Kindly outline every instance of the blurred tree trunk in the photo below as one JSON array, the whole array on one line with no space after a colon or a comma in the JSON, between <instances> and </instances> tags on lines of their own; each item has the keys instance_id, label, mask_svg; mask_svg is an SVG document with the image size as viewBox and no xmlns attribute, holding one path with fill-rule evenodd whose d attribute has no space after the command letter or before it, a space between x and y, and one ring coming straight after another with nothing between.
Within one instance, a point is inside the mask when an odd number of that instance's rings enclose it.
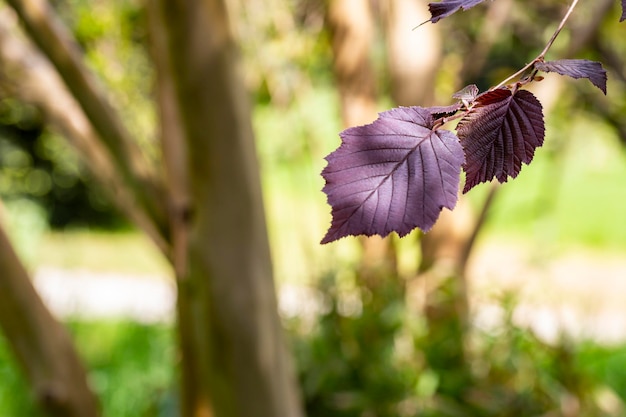
<instances>
[{"instance_id":1,"label":"blurred tree trunk","mask_svg":"<svg viewBox=\"0 0 626 417\"><path fill-rule=\"evenodd\" d=\"M353 126L372 122L376 117L376 89L374 71L372 66L370 49L374 38L374 29L369 2L365 0L330 0L328 8L327 21L331 36L333 56L333 68L340 97L342 117L345 126Z\"/></svg>"},{"instance_id":2,"label":"blurred tree trunk","mask_svg":"<svg viewBox=\"0 0 626 417\"><path fill-rule=\"evenodd\" d=\"M164 23L167 48L163 51L172 74L174 94L188 156L186 165L191 199L185 226L188 230L186 265L179 272L178 320L182 350L183 416L256 417L301 416L302 412L295 378L283 337L276 299L249 107L239 72L237 49L233 41L224 2L218 0L177 2L159 1L161 18Z\"/></svg>"},{"instance_id":3,"label":"blurred tree trunk","mask_svg":"<svg viewBox=\"0 0 626 417\"><path fill-rule=\"evenodd\" d=\"M119 181L118 173L137 204L121 204L127 215L142 224L175 268L178 285L178 321L181 351L181 407L183 416L287 416L303 416L299 394L278 315L249 107L238 71L237 47L232 39L225 7L221 0L176 2L158 1L148 3L152 34L152 54L157 70L157 88L166 179L165 187L143 164L118 115L95 84L75 43L48 5L38 0L11 0L11 5L17 10L27 31L54 65L87 118L82 120L91 128L80 129L59 113L29 72L27 78L35 88L20 97L38 105L55 125L71 137L91 168L117 166L110 181ZM49 411L56 412L51 406L71 404L54 415L85 416L97 415L96 402L86 385L84 374L60 323L55 323L30 286L33 301L8 287L2 294L12 299L0 305L0 322L28 374L38 378L43 373L43 382L31 379ZM0 240L0 263L10 278L0 284L29 286L27 276L6 240ZM89 145L94 140L108 150L95 157ZM26 61L9 53L17 69ZM107 184L107 175L96 176Z\"/></svg>"},{"instance_id":4,"label":"blurred tree trunk","mask_svg":"<svg viewBox=\"0 0 626 417\"><path fill-rule=\"evenodd\" d=\"M326 21L331 37L333 56L333 69L340 98L343 125L348 127L370 123L377 118L376 87L376 80L371 58L371 49L374 38L374 25L369 0L331 0L328 5ZM367 281L375 280L381 276L397 276L396 257L395 249L391 238L382 239L376 236L360 240L363 251L360 275Z\"/></svg>"},{"instance_id":5,"label":"blurred tree trunk","mask_svg":"<svg viewBox=\"0 0 626 417\"><path fill-rule=\"evenodd\" d=\"M430 15L425 3L421 3L414 0L386 0L381 3L382 13L384 17L384 24L387 49L387 61L390 77L392 98L397 105L404 106L428 106L433 105L435 80L442 58L442 51L441 38L438 28L432 25L424 25L415 30L411 30L420 23L429 19Z\"/></svg>"},{"instance_id":6,"label":"blurred tree trunk","mask_svg":"<svg viewBox=\"0 0 626 417\"><path fill-rule=\"evenodd\" d=\"M0 270L2 274L0 280L0 325L8 341L8 345L17 359L33 389L36 401L47 414L54 417L90 417L99 415L98 401L87 384L86 374L70 337L63 326L50 314L35 290L25 269L17 257L2 227L0 227Z\"/></svg>"}]
</instances>

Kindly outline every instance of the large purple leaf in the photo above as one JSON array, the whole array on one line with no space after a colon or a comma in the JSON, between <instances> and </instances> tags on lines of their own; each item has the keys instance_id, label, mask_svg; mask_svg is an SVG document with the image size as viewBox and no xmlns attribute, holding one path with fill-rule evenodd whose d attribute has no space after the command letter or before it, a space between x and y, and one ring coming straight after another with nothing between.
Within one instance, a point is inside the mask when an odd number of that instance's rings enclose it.
<instances>
[{"instance_id":1,"label":"large purple leaf","mask_svg":"<svg viewBox=\"0 0 626 417\"><path fill-rule=\"evenodd\" d=\"M465 153L466 161L463 168L466 173L466 180L463 192L465 193L479 183L490 181L495 177L500 182L506 182L509 177L515 178L520 171L523 163L529 164L533 159L535 148L543 144L545 129L541 104L533 94L524 90L519 90L514 93L510 89L502 88L479 95L475 101L473 109L458 124L457 131Z\"/></svg>"},{"instance_id":2,"label":"large purple leaf","mask_svg":"<svg viewBox=\"0 0 626 417\"><path fill-rule=\"evenodd\" d=\"M621 19L620 17L620 22L624 22L622 21L626 20L626 0L621 0L622 12Z\"/></svg>"},{"instance_id":3,"label":"large purple leaf","mask_svg":"<svg viewBox=\"0 0 626 417\"><path fill-rule=\"evenodd\" d=\"M429 10L431 14L431 19L428 20L432 23L436 23L441 19L451 15L461 9L466 10L471 8L484 1L485 0L443 0L437 3L433 2L428 4Z\"/></svg>"},{"instance_id":4,"label":"large purple leaf","mask_svg":"<svg viewBox=\"0 0 626 417\"><path fill-rule=\"evenodd\" d=\"M544 62L542 61L535 63L535 68L544 72L553 72L577 79L582 78L586 78L590 80L592 84L602 90L606 96L607 90L607 73L600 62L578 59L561 59L563 60L549 61Z\"/></svg>"},{"instance_id":5,"label":"large purple leaf","mask_svg":"<svg viewBox=\"0 0 626 417\"><path fill-rule=\"evenodd\" d=\"M350 128L341 133L342 143L338 149L326 157L328 164L321 174L326 180L324 191L332 208L332 224L321 243L327 243L349 235L380 235L384 237L394 231L402 237L417 227L427 232L436 221L443 207L453 209L456 204L461 166L464 160L463 151L457 137L450 130L432 130L434 120L430 110L419 107L401 107L381 113L376 121L368 125Z\"/></svg>"}]
</instances>

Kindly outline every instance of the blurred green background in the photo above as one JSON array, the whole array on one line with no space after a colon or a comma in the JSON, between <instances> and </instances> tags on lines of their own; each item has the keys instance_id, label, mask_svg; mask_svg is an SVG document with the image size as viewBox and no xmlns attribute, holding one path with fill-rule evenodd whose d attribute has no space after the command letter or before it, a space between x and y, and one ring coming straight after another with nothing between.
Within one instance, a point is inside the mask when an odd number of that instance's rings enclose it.
<instances>
[{"instance_id":1,"label":"blurred green background","mask_svg":"<svg viewBox=\"0 0 626 417\"><path fill-rule=\"evenodd\" d=\"M626 108L626 83L620 57L626 57L617 1L602 21L598 37L576 56L602 60L612 56L607 99L584 81L567 80L548 112L546 142L519 177L501 188L481 232L469 269L470 301L496 307L496 322L483 326L471 316L467 334L459 341L458 317L444 315L427 321L411 288L419 283L419 232L400 240L393 236L399 275L379 277L374 285L357 274L363 251L357 239L345 239L324 247L318 244L331 220L322 190L323 157L337 147L342 126L338 93L333 80L331 43L324 23L325 3L311 0L273 0L231 4L245 64L245 79L251 95L275 274L280 289L299 288L314 296L313 307L286 311L283 318L294 353L309 417L464 416L626 416L626 328L609 344L586 333L575 335L558 331L552 340L516 318L519 304L540 301L556 308L565 305L589 315L598 309L558 293L572 282L553 282L559 268L573 258L589 267L590 272L567 275L596 297L593 305L601 307L613 281L626 276L626 169L624 123L620 118ZM35 272L48 268L149 276L159 281L172 273L151 244L118 214L62 137L47 129L38 111L0 92L0 191L11 236L28 267ZM171 323L137 323L125 319L65 318L90 371L90 381L101 398L104 416L177 416L175 333ZM130 128L147 153L155 152L155 112L151 94L154 74L145 47L147 42L142 3L134 0L62 0L54 3L86 52L90 67L100 75ZM533 58L552 31L566 2L542 0L512 8L513 23L502 28L488 55L486 69L472 80L485 90ZM436 78L436 96L447 106L470 45L478 40L488 5L484 5L439 22L445 58ZM37 416L26 386L0 337L0 416ZM392 107L384 44L378 35L373 46L380 111ZM480 210L490 186L482 185L466 197L471 211ZM583 25L594 2L582 2L571 25ZM454 298L454 288L443 287L435 294L442 305ZM535 299L522 287L531 281L545 297ZM555 55L566 51L567 31L554 46ZM455 350L460 342L470 357L459 358ZM420 36L420 31L406 27L406 37ZM513 264L501 254L516 253ZM512 276L518 287L499 279Z\"/></svg>"}]
</instances>

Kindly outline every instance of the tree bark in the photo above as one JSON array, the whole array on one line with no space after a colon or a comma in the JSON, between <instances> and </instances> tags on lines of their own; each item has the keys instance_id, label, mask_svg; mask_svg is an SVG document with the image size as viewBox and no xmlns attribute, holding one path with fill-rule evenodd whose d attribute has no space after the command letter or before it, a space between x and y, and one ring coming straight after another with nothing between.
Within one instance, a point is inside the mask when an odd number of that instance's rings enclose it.
<instances>
[{"instance_id":1,"label":"tree bark","mask_svg":"<svg viewBox=\"0 0 626 417\"><path fill-rule=\"evenodd\" d=\"M156 71L156 99L159 117L160 139L165 176L165 182L168 193L168 204L167 211L170 231L171 259L177 280L186 275L186 271L188 240L188 230L187 219L190 208L189 181L187 169L188 150L185 142L180 111L176 101L176 93L171 65L166 54L168 38L163 28L165 24L161 16L159 5L157 1L150 1L147 5L148 22L150 38L150 52Z\"/></svg>"},{"instance_id":2,"label":"tree bark","mask_svg":"<svg viewBox=\"0 0 626 417\"><path fill-rule=\"evenodd\" d=\"M0 270L2 274L0 278L0 325L7 338L8 344L34 390L36 401L49 416L57 417L90 417L99 415L99 407L96 398L87 383L86 374L70 337L64 328L48 311L32 285L28 275L9 242L4 230L0 226Z\"/></svg>"},{"instance_id":3,"label":"tree bark","mask_svg":"<svg viewBox=\"0 0 626 417\"><path fill-rule=\"evenodd\" d=\"M178 312L182 350L183 416L255 417L302 416L297 387L284 341L277 307L249 108L239 73L237 51L231 35L224 3L218 0L194 1L163 1L159 4L168 37L166 55L172 68L176 101L181 117L183 134L188 150L188 167L190 191L189 244L185 273L178 281Z\"/></svg>"},{"instance_id":4,"label":"tree bark","mask_svg":"<svg viewBox=\"0 0 626 417\"><path fill-rule=\"evenodd\" d=\"M435 80L442 57L441 37L438 29L432 25L424 25L415 30L412 30L416 25L430 18L426 4L411 0L388 0L381 3L384 7L386 41L387 45L387 60L390 74L392 98L397 105L406 106L428 106L433 104Z\"/></svg>"},{"instance_id":5,"label":"tree bark","mask_svg":"<svg viewBox=\"0 0 626 417\"><path fill-rule=\"evenodd\" d=\"M370 50L373 39L373 25L370 7L368 0L331 0L328 5L327 22L331 36L333 55L333 69L340 98L341 104L342 119L345 126L361 125L372 122L376 117L376 89L374 71L370 60L371 56Z\"/></svg>"}]
</instances>

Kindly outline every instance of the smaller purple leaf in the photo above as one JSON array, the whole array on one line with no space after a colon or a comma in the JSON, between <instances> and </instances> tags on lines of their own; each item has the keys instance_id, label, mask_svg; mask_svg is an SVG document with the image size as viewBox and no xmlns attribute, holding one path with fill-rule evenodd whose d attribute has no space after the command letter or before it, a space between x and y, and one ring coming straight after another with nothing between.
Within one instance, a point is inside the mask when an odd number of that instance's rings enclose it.
<instances>
[{"instance_id":1,"label":"smaller purple leaf","mask_svg":"<svg viewBox=\"0 0 626 417\"><path fill-rule=\"evenodd\" d=\"M444 206L450 210L456 205L461 167L464 161L463 151L458 139L452 132L445 130L433 130L434 119L429 109L418 107L401 107L384 112L371 124L347 129L340 134L342 142L339 148L326 157L328 164L321 173L326 181L324 191L332 208L332 224L321 243L328 243L349 235L375 235L386 236L395 230L402 237L417 227L427 232L434 224Z\"/></svg>"},{"instance_id":2,"label":"smaller purple leaf","mask_svg":"<svg viewBox=\"0 0 626 417\"><path fill-rule=\"evenodd\" d=\"M478 96L471 111L458 123L457 132L465 152L466 161L463 166L467 176L463 192L467 192L479 183L491 181L494 177L501 183L506 182L509 177L515 178L521 170L523 164L529 164L533 158L535 149L543 144L545 129L541 104L533 94L525 90L512 91L504 88L484 93Z\"/></svg>"},{"instance_id":3,"label":"smaller purple leaf","mask_svg":"<svg viewBox=\"0 0 626 417\"><path fill-rule=\"evenodd\" d=\"M626 20L626 0L621 0L622 12L622 14L620 18L620 22L624 22L622 21Z\"/></svg>"},{"instance_id":4,"label":"smaller purple leaf","mask_svg":"<svg viewBox=\"0 0 626 417\"><path fill-rule=\"evenodd\" d=\"M452 95L453 98L471 103L475 100L478 95L479 91L478 87L474 84L471 84L458 91Z\"/></svg>"},{"instance_id":5,"label":"smaller purple leaf","mask_svg":"<svg viewBox=\"0 0 626 417\"><path fill-rule=\"evenodd\" d=\"M592 84L600 89L606 96L607 90L607 73L600 62L578 59L563 59L554 61L540 61L535 63L535 68L544 72L552 72L571 77L576 79L585 78L589 79Z\"/></svg>"},{"instance_id":6,"label":"smaller purple leaf","mask_svg":"<svg viewBox=\"0 0 626 417\"><path fill-rule=\"evenodd\" d=\"M467 10L475 6L484 1L485 0L443 0L437 3L433 2L428 4L429 10L431 14L431 18L427 22L435 23L443 18L447 17L461 9Z\"/></svg>"}]
</instances>

